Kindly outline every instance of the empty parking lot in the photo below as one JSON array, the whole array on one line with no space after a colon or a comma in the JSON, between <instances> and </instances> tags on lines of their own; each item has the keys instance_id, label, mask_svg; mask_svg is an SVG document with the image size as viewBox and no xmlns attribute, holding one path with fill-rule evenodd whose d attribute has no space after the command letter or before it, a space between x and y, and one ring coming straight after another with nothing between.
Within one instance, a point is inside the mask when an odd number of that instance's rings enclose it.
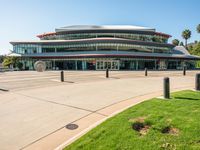
<instances>
[{"instance_id":1,"label":"empty parking lot","mask_svg":"<svg viewBox=\"0 0 200 150\"><path fill-rule=\"evenodd\" d=\"M39 73L34 71L28 71L24 72L3 72L5 73L0 72L0 88L3 89L12 91L35 88L42 87L53 86L67 84L76 84L90 82L94 82L107 80L105 77L106 74L105 71L65 71L65 81L64 83L60 83L60 71L51 71ZM143 78L144 76L144 71L111 71L109 72L110 78L110 80L114 79ZM182 71L149 71L148 73L148 77L145 78L156 77L162 77L167 76L172 77L176 76L177 77L182 76ZM188 71L186 76L194 76L197 71Z\"/></svg>"},{"instance_id":2,"label":"empty parking lot","mask_svg":"<svg viewBox=\"0 0 200 150\"><path fill-rule=\"evenodd\" d=\"M194 85L195 74L199 71L188 71L186 76L182 76L182 71L149 71L147 77L144 76L144 71L110 71L110 78L105 78L105 71L65 71L65 82L60 82L60 71L48 71L40 73L33 71L26 71L24 72L8 72L0 73L0 124L0 143L1 149L34 149L39 147L44 149L52 149L64 142L67 138L60 135L60 139L54 140L45 144L45 139L46 139L57 132L65 130L65 126L69 123L77 123L86 118L93 115L93 121L101 119L108 116L118 108L116 108L111 111L107 109L117 104L121 104L127 100L136 101L137 97L154 93L162 94L162 83L163 77L169 76L171 80L171 89L192 89ZM83 129L89 125L87 124L84 125L80 124L78 129ZM65 136L71 136L71 133L66 132Z\"/></svg>"}]
</instances>

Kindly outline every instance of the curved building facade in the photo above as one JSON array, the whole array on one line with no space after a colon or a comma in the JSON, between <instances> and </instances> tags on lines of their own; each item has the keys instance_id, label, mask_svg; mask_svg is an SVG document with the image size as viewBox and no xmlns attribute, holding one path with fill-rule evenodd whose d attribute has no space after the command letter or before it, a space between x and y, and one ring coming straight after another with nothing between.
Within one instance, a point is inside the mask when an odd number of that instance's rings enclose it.
<instances>
[{"instance_id":1,"label":"curved building facade","mask_svg":"<svg viewBox=\"0 0 200 150\"><path fill-rule=\"evenodd\" d=\"M157 70L162 69L182 69L183 65L191 69L195 67L195 61L200 59L199 57L190 55L183 47L176 47L173 45L168 43L168 40L171 36L167 34L161 33L152 28L133 26L86 26L80 25L78 26L69 26L55 29L55 32L42 34L37 36L41 40L35 41L16 41L10 42L13 46L13 52L21 56L21 60L23 63L24 69L28 69L32 70L35 62L39 60L46 61L47 69L52 70L103 70L107 69L116 70L140 70L145 68Z\"/></svg>"}]
</instances>

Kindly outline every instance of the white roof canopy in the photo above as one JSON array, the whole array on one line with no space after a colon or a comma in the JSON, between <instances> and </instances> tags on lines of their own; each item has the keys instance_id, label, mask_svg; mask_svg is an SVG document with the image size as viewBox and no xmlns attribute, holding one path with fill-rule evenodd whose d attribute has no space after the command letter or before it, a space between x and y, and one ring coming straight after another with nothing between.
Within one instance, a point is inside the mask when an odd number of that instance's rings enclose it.
<instances>
[{"instance_id":1,"label":"white roof canopy","mask_svg":"<svg viewBox=\"0 0 200 150\"><path fill-rule=\"evenodd\" d=\"M69 31L80 30L130 30L145 31L155 31L155 29L154 28L144 27L139 26L125 25L104 25L100 26L94 25L75 25L71 26L68 26L57 28L54 30L57 32Z\"/></svg>"},{"instance_id":2,"label":"white roof canopy","mask_svg":"<svg viewBox=\"0 0 200 150\"><path fill-rule=\"evenodd\" d=\"M15 53L11 53L6 56L18 57L21 57L23 55Z\"/></svg>"}]
</instances>

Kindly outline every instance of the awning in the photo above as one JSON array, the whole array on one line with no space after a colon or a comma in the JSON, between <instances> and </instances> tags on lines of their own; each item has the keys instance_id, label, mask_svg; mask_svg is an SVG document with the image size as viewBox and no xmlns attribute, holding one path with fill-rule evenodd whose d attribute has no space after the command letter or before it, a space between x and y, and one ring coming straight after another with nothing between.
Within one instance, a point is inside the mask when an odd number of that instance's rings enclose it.
<instances>
[{"instance_id":1,"label":"awning","mask_svg":"<svg viewBox=\"0 0 200 150\"><path fill-rule=\"evenodd\" d=\"M15 53L11 53L6 56L18 57L21 57L23 55Z\"/></svg>"}]
</instances>

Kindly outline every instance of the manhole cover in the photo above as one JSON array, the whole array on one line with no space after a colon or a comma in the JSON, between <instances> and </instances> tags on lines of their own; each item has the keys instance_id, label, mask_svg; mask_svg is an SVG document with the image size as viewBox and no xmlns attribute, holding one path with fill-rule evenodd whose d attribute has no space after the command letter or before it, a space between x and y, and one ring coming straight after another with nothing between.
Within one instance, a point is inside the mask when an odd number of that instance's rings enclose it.
<instances>
[{"instance_id":1,"label":"manhole cover","mask_svg":"<svg viewBox=\"0 0 200 150\"><path fill-rule=\"evenodd\" d=\"M66 128L70 130L74 130L78 128L78 125L76 124L70 124L66 125Z\"/></svg>"}]
</instances>

